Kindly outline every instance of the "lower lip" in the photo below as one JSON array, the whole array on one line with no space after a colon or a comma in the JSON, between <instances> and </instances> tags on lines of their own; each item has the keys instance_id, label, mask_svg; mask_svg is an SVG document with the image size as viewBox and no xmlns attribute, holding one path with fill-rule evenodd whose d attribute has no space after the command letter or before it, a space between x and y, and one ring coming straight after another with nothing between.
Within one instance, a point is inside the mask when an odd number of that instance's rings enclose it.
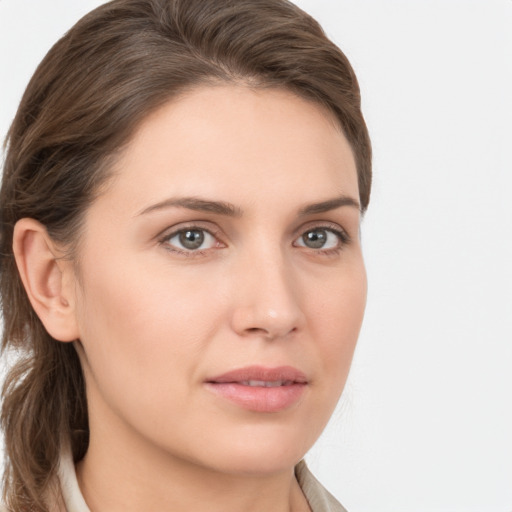
<instances>
[{"instance_id":1,"label":"lower lip","mask_svg":"<svg viewBox=\"0 0 512 512\"><path fill-rule=\"evenodd\" d=\"M267 413L273 413L283 411L295 405L300 399L305 391L306 387L306 383L295 383L290 385L271 387L248 386L237 383L210 383L206 384L208 389L244 409L256 412Z\"/></svg>"}]
</instances>

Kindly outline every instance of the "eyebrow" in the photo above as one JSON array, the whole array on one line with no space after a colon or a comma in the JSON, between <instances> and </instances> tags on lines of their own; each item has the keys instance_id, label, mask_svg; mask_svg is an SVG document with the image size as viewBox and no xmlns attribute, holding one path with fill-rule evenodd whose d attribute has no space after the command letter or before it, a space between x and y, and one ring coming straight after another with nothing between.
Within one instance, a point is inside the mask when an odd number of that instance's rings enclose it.
<instances>
[{"instance_id":1,"label":"eyebrow","mask_svg":"<svg viewBox=\"0 0 512 512\"><path fill-rule=\"evenodd\" d=\"M310 204L304 207L299 211L299 215L302 216L321 213L327 212L344 206L348 206L356 208L359 212L361 209L359 202L350 196L343 195L338 197L317 203Z\"/></svg>"},{"instance_id":2,"label":"eyebrow","mask_svg":"<svg viewBox=\"0 0 512 512\"><path fill-rule=\"evenodd\" d=\"M154 211L174 207L180 207L196 211L213 213L233 217L238 217L242 215L242 210L230 203L219 201L207 200L194 197L183 197L181 198L170 198L148 207L141 211L138 215L146 214Z\"/></svg>"},{"instance_id":3,"label":"eyebrow","mask_svg":"<svg viewBox=\"0 0 512 512\"><path fill-rule=\"evenodd\" d=\"M195 197L183 197L179 198L170 198L150 206L142 210L138 215L142 215L167 208L178 207L196 211L212 213L232 217L239 217L243 215L242 209L228 202L221 201L207 200ZM299 211L299 216L304 216L327 212L345 206L353 207L361 211L360 205L358 201L349 196L343 195L338 197L304 206Z\"/></svg>"}]
</instances>

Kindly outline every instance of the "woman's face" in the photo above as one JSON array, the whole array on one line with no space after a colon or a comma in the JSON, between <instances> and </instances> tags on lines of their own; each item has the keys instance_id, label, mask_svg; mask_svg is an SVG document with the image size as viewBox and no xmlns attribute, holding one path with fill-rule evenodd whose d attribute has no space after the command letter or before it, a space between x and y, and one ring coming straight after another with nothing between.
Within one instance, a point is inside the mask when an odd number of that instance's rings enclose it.
<instances>
[{"instance_id":1,"label":"woman's face","mask_svg":"<svg viewBox=\"0 0 512 512\"><path fill-rule=\"evenodd\" d=\"M351 148L328 112L286 91L248 89L239 85L199 88L157 110L140 127L115 166L116 175L107 190L92 204L86 216L76 288L76 317L87 384L92 441L100 430L105 443L123 443L220 471L254 473L284 470L297 462L317 439L336 405L348 373L365 306L366 280L360 243L357 175Z\"/></svg>"}]
</instances>

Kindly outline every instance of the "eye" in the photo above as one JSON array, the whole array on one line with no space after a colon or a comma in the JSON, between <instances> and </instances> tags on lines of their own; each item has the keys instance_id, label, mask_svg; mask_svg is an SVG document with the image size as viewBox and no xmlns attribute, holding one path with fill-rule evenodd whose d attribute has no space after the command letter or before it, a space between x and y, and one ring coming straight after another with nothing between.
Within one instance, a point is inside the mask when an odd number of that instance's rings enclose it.
<instances>
[{"instance_id":1,"label":"eye","mask_svg":"<svg viewBox=\"0 0 512 512\"><path fill-rule=\"evenodd\" d=\"M332 250L339 249L347 241L345 236L340 232L331 228L320 227L311 229L302 234L295 242L294 245L301 247L306 247L310 249Z\"/></svg>"},{"instance_id":2,"label":"eye","mask_svg":"<svg viewBox=\"0 0 512 512\"><path fill-rule=\"evenodd\" d=\"M161 241L178 252L190 252L210 249L218 245L218 242L214 236L205 229L197 228L186 228L170 234Z\"/></svg>"}]
</instances>

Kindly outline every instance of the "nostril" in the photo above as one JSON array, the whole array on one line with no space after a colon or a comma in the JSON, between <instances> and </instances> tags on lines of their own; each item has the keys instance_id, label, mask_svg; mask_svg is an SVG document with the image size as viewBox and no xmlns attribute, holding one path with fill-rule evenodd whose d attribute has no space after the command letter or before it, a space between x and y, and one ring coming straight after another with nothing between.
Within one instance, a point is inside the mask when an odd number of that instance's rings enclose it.
<instances>
[{"instance_id":1,"label":"nostril","mask_svg":"<svg viewBox=\"0 0 512 512\"><path fill-rule=\"evenodd\" d=\"M251 327L253 328L247 328L245 332L257 334L262 334L262 333L266 336L270 336L270 334L266 329L255 327Z\"/></svg>"},{"instance_id":2,"label":"nostril","mask_svg":"<svg viewBox=\"0 0 512 512\"><path fill-rule=\"evenodd\" d=\"M261 327L252 327L245 329L245 334L248 335L260 336L266 339L270 340L274 340L277 338L287 336L297 331L297 327L293 327L285 332L285 330L268 328L268 329Z\"/></svg>"},{"instance_id":3,"label":"nostril","mask_svg":"<svg viewBox=\"0 0 512 512\"><path fill-rule=\"evenodd\" d=\"M274 340L278 335L271 330L272 329L268 329L261 327L251 327L244 329L244 335L246 336L265 339L268 340Z\"/></svg>"}]
</instances>

